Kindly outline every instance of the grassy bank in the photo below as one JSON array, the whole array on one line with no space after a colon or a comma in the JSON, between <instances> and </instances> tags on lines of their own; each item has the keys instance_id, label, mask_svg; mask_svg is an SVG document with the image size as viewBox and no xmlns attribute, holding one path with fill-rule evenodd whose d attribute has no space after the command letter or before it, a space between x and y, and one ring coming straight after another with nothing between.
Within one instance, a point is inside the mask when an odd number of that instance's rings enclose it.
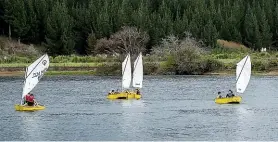
<instances>
[{"instance_id":1,"label":"grassy bank","mask_svg":"<svg viewBox=\"0 0 278 142\"><path fill-rule=\"evenodd\" d=\"M95 71L47 71L45 75L48 76L68 75L85 75L106 76L106 75L101 74L97 74ZM265 72L259 71L252 71L252 75L259 76L278 76L278 68L277 70L269 71L263 71ZM226 76L235 75L235 71L233 70L224 70L226 71L222 71L208 72L201 75L215 75ZM0 76L19 76L23 77L24 75L24 71L1 71L0 74ZM118 76L121 74L111 74L109 75L114 75ZM156 74L151 74L154 75ZM157 73L156 75L158 75Z\"/></svg>"},{"instance_id":2,"label":"grassy bank","mask_svg":"<svg viewBox=\"0 0 278 142\"><path fill-rule=\"evenodd\" d=\"M95 72L91 71L47 71L45 75L49 76L64 75L95 75ZM4 72L0 72L0 76L21 76L23 77L25 72L21 71L4 71L6 72L2 71Z\"/></svg>"},{"instance_id":3,"label":"grassy bank","mask_svg":"<svg viewBox=\"0 0 278 142\"><path fill-rule=\"evenodd\" d=\"M51 63L46 75L121 75L121 63L119 62L113 62L107 63L109 62L104 62L102 63ZM28 63L7 63L3 64L0 64L0 76L7 75L23 75L26 67L30 64ZM152 74L157 74L157 71L159 67L159 63L151 62L148 62L144 63L144 73L149 75Z\"/></svg>"},{"instance_id":4,"label":"grassy bank","mask_svg":"<svg viewBox=\"0 0 278 142\"><path fill-rule=\"evenodd\" d=\"M51 62L50 67L46 75L121 75L121 64L120 60L116 57L112 58L111 56L107 61L101 57L99 57L98 62L92 62L91 57L89 56L80 57L76 56L68 56L58 57L58 58L63 59L63 62L57 62L61 60L59 60L51 57L50 62ZM278 52L250 52L249 55L251 56L252 66L252 73L258 75L278 75ZM247 53L242 53L230 52L222 53L213 53L203 56L204 59L209 59L217 62L218 68L204 73L202 74L207 74L230 75L235 74L236 63L240 61ZM159 75L176 74L168 70L169 66L167 64L169 59L162 59L158 61L155 57L149 56L144 56L144 74L149 75ZM20 60L14 60L12 63L9 59L9 62L4 62L0 63L0 75L23 75L25 67L27 67L30 63ZM97 57L93 57L94 59Z\"/></svg>"}]
</instances>

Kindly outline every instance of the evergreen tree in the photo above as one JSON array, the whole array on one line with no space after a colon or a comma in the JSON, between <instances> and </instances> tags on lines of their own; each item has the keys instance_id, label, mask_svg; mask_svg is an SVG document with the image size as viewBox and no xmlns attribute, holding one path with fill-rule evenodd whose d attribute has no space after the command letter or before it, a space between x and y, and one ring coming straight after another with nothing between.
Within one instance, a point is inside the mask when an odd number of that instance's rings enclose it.
<instances>
[{"instance_id":1,"label":"evergreen tree","mask_svg":"<svg viewBox=\"0 0 278 142\"><path fill-rule=\"evenodd\" d=\"M215 46L217 38L218 38L218 33L216 28L215 25L214 26L212 20L208 20L208 21L204 27L203 33L204 35L204 40L207 45L211 45L213 47Z\"/></svg>"},{"instance_id":2,"label":"evergreen tree","mask_svg":"<svg viewBox=\"0 0 278 142\"><path fill-rule=\"evenodd\" d=\"M68 14L68 9L66 5L65 1L60 1L62 2L57 1L54 6L47 19L46 39L46 43L48 48L48 52L53 55L70 54L72 54L74 50L75 43L72 30L73 26L73 21L72 17Z\"/></svg>"},{"instance_id":3,"label":"evergreen tree","mask_svg":"<svg viewBox=\"0 0 278 142\"><path fill-rule=\"evenodd\" d=\"M111 27L112 22L109 20L111 19L109 13L109 6L107 2L108 1L105 1L104 6L101 10L96 20L97 21L96 30L98 33L99 31L99 36L102 37L109 37L112 32L112 25Z\"/></svg>"},{"instance_id":4,"label":"evergreen tree","mask_svg":"<svg viewBox=\"0 0 278 142\"><path fill-rule=\"evenodd\" d=\"M38 41L39 43L39 30L38 28L39 22L37 18L37 14L36 16L33 0L28 0L27 2L26 0L26 5L28 25L30 26L30 29L28 33L27 38L29 41L37 43Z\"/></svg>"},{"instance_id":5,"label":"evergreen tree","mask_svg":"<svg viewBox=\"0 0 278 142\"><path fill-rule=\"evenodd\" d=\"M38 33L36 34L39 34L38 40L41 42L45 41L45 37L47 21L47 18L49 14L49 12L51 9L53 5L51 4L53 4L53 0L33 0L34 10L37 20Z\"/></svg>"},{"instance_id":6,"label":"evergreen tree","mask_svg":"<svg viewBox=\"0 0 278 142\"><path fill-rule=\"evenodd\" d=\"M162 3L158 11L159 16L158 19L159 25L162 29L160 30L164 30L163 31L161 36L166 36L170 34L173 34L173 14L172 14L170 9L166 4L165 0L162 0Z\"/></svg>"},{"instance_id":7,"label":"evergreen tree","mask_svg":"<svg viewBox=\"0 0 278 142\"><path fill-rule=\"evenodd\" d=\"M95 47L97 40L95 34L94 35L93 30L89 35L87 41L88 47L86 49L86 53L89 54L95 54L95 51L96 47Z\"/></svg>"},{"instance_id":8,"label":"evergreen tree","mask_svg":"<svg viewBox=\"0 0 278 142\"><path fill-rule=\"evenodd\" d=\"M278 4L276 1L276 3L275 6L276 4L273 14L274 12L273 17L273 25L272 29L274 30L272 30L273 36L272 40L274 47L275 45L277 49L278 45Z\"/></svg>"},{"instance_id":9,"label":"evergreen tree","mask_svg":"<svg viewBox=\"0 0 278 142\"><path fill-rule=\"evenodd\" d=\"M88 47L87 39L93 32L95 40L105 37L109 37L123 26L135 26L140 29L147 31L150 36L149 46L159 43L160 39L171 34L178 36L182 36L185 31L190 32L195 37L206 42L209 46L214 46L216 39L223 39L231 41L241 42L250 47L256 49L269 46L278 46L278 2L274 0L259 1L255 0L248 1L242 0L144 0L78 0L2 0L0 3L0 15L2 19L0 21L0 33L8 33L10 26L12 37L19 38L27 42L34 43L40 43L45 42L51 53L56 55L61 54L69 54L74 53L74 47L78 54L85 54Z\"/></svg>"},{"instance_id":10,"label":"evergreen tree","mask_svg":"<svg viewBox=\"0 0 278 142\"><path fill-rule=\"evenodd\" d=\"M122 3L120 8L118 12L118 15L119 21L121 24L122 25L131 25L132 8L130 4L130 1L128 0L122 0Z\"/></svg>"},{"instance_id":11,"label":"evergreen tree","mask_svg":"<svg viewBox=\"0 0 278 142\"><path fill-rule=\"evenodd\" d=\"M134 22L135 20L135 26L136 24L138 28L139 26L139 29L145 29L149 28L149 22L150 24L149 17L149 12L147 4L147 2L143 0L141 0L140 6L139 6L138 10L134 12L133 17Z\"/></svg>"},{"instance_id":12,"label":"evergreen tree","mask_svg":"<svg viewBox=\"0 0 278 142\"><path fill-rule=\"evenodd\" d=\"M272 32L271 34L269 23L264 10L258 5L257 6L257 10L256 8L257 13L257 17L259 25L259 29L261 38L262 46L265 47L269 47L271 43L272 36Z\"/></svg>"},{"instance_id":13,"label":"evergreen tree","mask_svg":"<svg viewBox=\"0 0 278 142\"><path fill-rule=\"evenodd\" d=\"M24 37L27 33L30 28L30 25L28 24L28 20L25 6L24 1L20 0L5 0L4 3L5 13L4 18L5 20L11 27L12 32L15 34L15 37L20 38Z\"/></svg>"},{"instance_id":14,"label":"evergreen tree","mask_svg":"<svg viewBox=\"0 0 278 142\"><path fill-rule=\"evenodd\" d=\"M120 21L118 16L119 10L120 5L121 7L121 1L119 0L111 0L111 7L109 8L110 10L109 9L109 14L111 18L111 27L112 25L111 29L112 31L110 32L114 33L118 31L123 25L121 25L121 21Z\"/></svg>"},{"instance_id":15,"label":"evergreen tree","mask_svg":"<svg viewBox=\"0 0 278 142\"><path fill-rule=\"evenodd\" d=\"M247 9L247 13L245 17L244 24L244 30L245 28L244 37L244 43L248 45L250 47L252 47L256 49L260 49L262 44L262 41L260 35L258 23L257 19L255 15L249 5L248 5Z\"/></svg>"},{"instance_id":16,"label":"evergreen tree","mask_svg":"<svg viewBox=\"0 0 278 142\"><path fill-rule=\"evenodd\" d=\"M182 36L184 33L185 32L188 30L188 18L185 11L184 11L182 16L181 17L180 10L179 8L177 11L176 18L174 22L174 27L175 35Z\"/></svg>"}]
</instances>

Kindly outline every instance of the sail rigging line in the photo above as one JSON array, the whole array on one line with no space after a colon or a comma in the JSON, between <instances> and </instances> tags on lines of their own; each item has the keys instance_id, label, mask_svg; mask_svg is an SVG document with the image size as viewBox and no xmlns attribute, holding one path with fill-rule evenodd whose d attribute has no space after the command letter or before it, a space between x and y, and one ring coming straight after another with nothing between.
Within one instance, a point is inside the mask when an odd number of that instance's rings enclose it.
<instances>
[{"instance_id":1,"label":"sail rigging line","mask_svg":"<svg viewBox=\"0 0 278 142\"><path fill-rule=\"evenodd\" d=\"M239 77L240 77L244 67L245 67L245 65L249 57L249 55L247 55L247 57L240 72L238 78L236 80L236 84L238 81Z\"/></svg>"}]
</instances>

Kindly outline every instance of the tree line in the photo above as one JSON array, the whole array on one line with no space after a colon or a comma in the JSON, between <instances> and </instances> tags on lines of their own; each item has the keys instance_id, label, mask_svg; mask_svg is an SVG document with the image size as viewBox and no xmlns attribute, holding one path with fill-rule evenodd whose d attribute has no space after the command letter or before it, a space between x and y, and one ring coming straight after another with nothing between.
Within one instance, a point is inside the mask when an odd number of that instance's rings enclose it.
<instances>
[{"instance_id":1,"label":"tree line","mask_svg":"<svg viewBox=\"0 0 278 142\"><path fill-rule=\"evenodd\" d=\"M255 0L0 0L0 33L13 38L19 39L23 42L28 43L43 44L48 50L46 51L53 55L63 55L76 53L81 54L90 54L94 48L92 42L105 38L109 39L112 35L122 29L123 26L135 27L148 34L148 40L146 44L146 52L150 51L151 47L160 43L161 39L169 35L174 35L181 38L185 37L188 31L195 37L202 40L208 46L215 48L217 39L221 39L238 42L256 50L265 47L278 48L278 0L265 0L261 1Z\"/></svg>"}]
</instances>

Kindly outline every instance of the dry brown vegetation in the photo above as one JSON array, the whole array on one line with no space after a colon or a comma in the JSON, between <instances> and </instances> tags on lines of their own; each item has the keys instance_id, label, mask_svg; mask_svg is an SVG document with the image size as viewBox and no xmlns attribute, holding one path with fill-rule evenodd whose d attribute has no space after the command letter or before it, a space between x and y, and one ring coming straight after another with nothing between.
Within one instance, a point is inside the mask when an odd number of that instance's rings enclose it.
<instances>
[{"instance_id":1,"label":"dry brown vegetation","mask_svg":"<svg viewBox=\"0 0 278 142\"><path fill-rule=\"evenodd\" d=\"M245 50L249 50L247 47L239 43L231 41L228 41L219 39L218 38L217 43L220 47L231 49Z\"/></svg>"},{"instance_id":2,"label":"dry brown vegetation","mask_svg":"<svg viewBox=\"0 0 278 142\"><path fill-rule=\"evenodd\" d=\"M24 44L17 41L11 40L5 37L0 37L0 58L5 58L5 56L15 56L13 55L20 56L37 56L39 53L39 51L35 49L34 45L31 44L29 45Z\"/></svg>"}]
</instances>

